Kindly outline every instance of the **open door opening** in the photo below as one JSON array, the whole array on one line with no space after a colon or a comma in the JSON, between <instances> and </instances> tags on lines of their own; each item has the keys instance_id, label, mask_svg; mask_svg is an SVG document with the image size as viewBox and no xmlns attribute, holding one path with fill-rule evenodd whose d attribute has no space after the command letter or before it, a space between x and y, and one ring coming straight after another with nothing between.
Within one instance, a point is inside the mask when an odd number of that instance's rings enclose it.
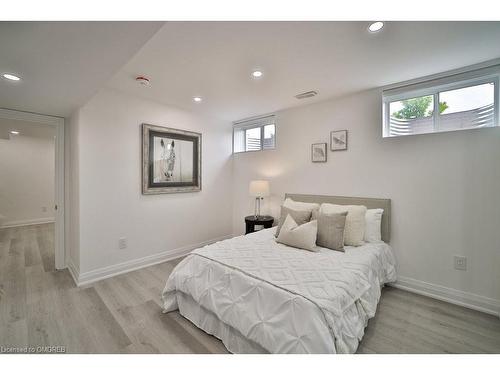
<instances>
[{"instance_id":1,"label":"open door opening","mask_svg":"<svg viewBox=\"0 0 500 375\"><path fill-rule=\"evenodd\" d=\"M64 220L64 118L55 117L5 109L0 109L0 241L4 242L8 241L11 248L11 253L17 256L24 256L24 266L40 265L45 272L66 268L65 255Z\"/></svg>"}]
</instances>

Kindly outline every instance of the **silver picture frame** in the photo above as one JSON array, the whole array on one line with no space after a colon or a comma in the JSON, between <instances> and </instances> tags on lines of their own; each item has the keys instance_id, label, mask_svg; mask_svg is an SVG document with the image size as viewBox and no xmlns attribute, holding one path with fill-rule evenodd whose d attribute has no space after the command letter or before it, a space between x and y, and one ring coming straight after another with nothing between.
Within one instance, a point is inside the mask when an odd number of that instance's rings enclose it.
<instances>
[{"instance_id":1,"label":"silver picture frame","mask_svg":"<svg viewBox=\"0 0 500 375\"><path fill-rule=\"evenodd\" d=\"M327 160L327 143L315 143L311 145L311 161L314 163L326 162Z\"/></svg>"},{"instance_id":2,"label":"silver picture frame","mask_svg":"<svg viewBox=\"0 0 500 375\"><path fill-rule=\"evenodd\" d=\"M336 131L331 131L330 134L330 147L331 151L340 151L347 150L348 144L348 131L346 130L340 130Z\"/></svg>"},{"instance_id":3,"label":"silver picture frame","mask_svg":"<svg viewBox=\"0 0 500 375\"><path fill-rule=\"evenodd\" d=\"M195 132L178 129L147 124L142 124L142 194L146 195L159 194L184 193L197 192L201 191L202 169L202 134ZM183 164L189 167L183 168L188 170L186 178L176 177L180 173L174 169L178 167ZM160 160L156 159L155 155L160 151L155 149L160 141L164 157ZM184 152L179 155L175 155L175 148L182 144L189 146L184 148ZM165 142L169 143L165 147Z\"/></svg>"}]
</instances>

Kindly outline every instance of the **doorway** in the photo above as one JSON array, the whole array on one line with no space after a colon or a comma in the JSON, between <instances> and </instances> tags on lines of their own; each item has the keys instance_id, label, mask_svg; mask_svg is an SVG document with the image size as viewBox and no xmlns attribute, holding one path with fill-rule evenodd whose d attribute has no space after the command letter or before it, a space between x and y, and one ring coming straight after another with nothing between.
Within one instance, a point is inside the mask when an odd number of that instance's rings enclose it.
<instances>
[{"instance_id":1,"label":"doorway","mask_svg":"<svg viewBox=\"0 0 500 375\"><path fill-rule=\"evenodd\" d=\"M37 239L39 254L45 268L66 269L64 198L65 194L64 173L64 118L6 109L0 109L0 146L5 154L3 160L3 170L0 179L4 181L0 186L5 191L0 191L0 230L21 235L25 233Z\"/></svg>"}]
</instances>

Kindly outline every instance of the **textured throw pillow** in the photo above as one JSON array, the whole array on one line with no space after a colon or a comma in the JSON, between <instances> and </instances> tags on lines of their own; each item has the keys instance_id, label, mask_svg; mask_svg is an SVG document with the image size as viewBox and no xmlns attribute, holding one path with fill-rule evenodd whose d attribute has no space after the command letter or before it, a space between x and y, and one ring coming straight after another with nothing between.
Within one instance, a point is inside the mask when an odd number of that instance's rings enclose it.
<instances>
[{"instance_id":1,"label":"textured throw pillow","mask_svg":"<svg viewBox=\"0 0 500 375\"><path fill-rule=\"evenodd\" d=\"M365 217L365 227L364 242L381 242L381 225L382 217L384 210L382 209L367 209Z\"/></svg>"},{"instance_id":2,"label":"textured throw pillow","mask_svg":"<svg viewBox=\"0 0 500 375\"><path fill-rule=\"evenodd\" d=\"M309 211L311 212L320 208L320 205L317 203L311 203L295 201L290 198L287 198L283 204L283 206L293 210L300 211Z\"/></svg>"},{"instance_id":3,"label":"textured throw pillow","mask_svg":"<svg viewBox=\"0 0 500 375\"><path fill-rule=\"evenodd\" d=\"M286 219L289 214L297 224L297 225L301 225L310 221L311 217L311 212L309 211L301 211L295 210L282 206L281 209L280 219L279 220L275 236L278 237L282 226Z\"/></svg>"},{"instance_id":4,"label":"textured throw pillow","mask_svg":"<svg viewBox=\"0 0 500 375\"><path fill-rule=\"evenodd\" d=\"M277 240L277 242L290 246L311 251L317 251L316 245L317 231L317 221L313 220L299 226L289 214L284 222Z\"/></svg>"},{"instance_id":5,"label":"textured throw pillow","mask_svg":"<svg viewBox=\"0 0 500 375\"><path fill-rule=\"evenodd\" d=\"M339 213L328 214L320 214L318 210L314 210L312 216L312 220L317 220L318 225L316 244L319 246L339 251L344 251L344 234L347 212L347 211Z\"/></svg>"},{"instance_id":6,"label":"textured throw pillow","mask_svg":"<svg viewBox=\"0 0 500 375\"><path fill-rule=\"evenodd\" d=\"M326 203L322 203L319 213L328 214L338 213L347 211L346 223L344 233L344 245L357 246L363 245L364 234L365 230L365 217L367 209L365 206L357 205L339 205Z\"/></svg>"}]
</instances>

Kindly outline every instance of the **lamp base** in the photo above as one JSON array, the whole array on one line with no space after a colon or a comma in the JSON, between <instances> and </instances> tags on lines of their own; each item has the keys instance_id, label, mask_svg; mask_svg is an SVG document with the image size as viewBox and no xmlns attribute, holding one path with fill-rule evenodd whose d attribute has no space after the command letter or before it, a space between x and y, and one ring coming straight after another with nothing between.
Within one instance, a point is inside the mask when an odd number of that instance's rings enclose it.
<instances>
[{"instance_id":1,"label":"lamp base","mask_svg":"<svg viewBox=\"0 0 500 375\"><path fill-rule=\"evenodd\" d=\"M261 216L260 213L261 206L260 202L262 198L263 199L262 197L256 197L256 199L254 207L254 216L256 219Z\"/></svg>"}]
</instances>

